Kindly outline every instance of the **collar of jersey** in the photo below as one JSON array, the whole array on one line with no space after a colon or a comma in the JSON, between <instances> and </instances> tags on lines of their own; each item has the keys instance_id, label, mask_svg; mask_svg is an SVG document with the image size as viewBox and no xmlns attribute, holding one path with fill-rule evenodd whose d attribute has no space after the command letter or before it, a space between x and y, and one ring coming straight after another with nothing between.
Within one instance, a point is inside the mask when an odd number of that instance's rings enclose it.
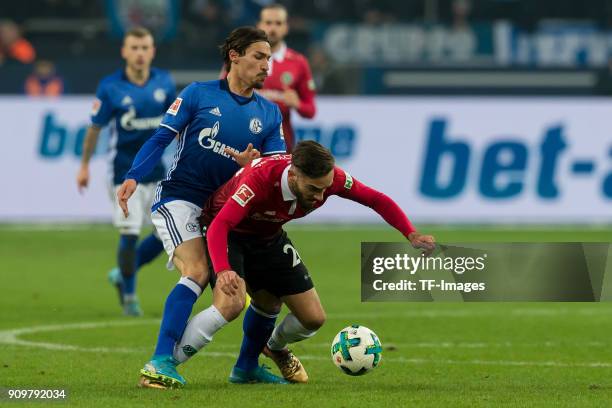
<instances>
[{"instance_id":1,"label":"collar of jersey","mask_svg":"<svg viewBox=\"0 0 612 408\"><path fill-rule=\"evenodd\" d=\"M278 50L272 54L272 59L277 62L282 62L285 58L287 50L287 48L286 43L283 42Z\"/></svg>"},{"instance_id":2,"label":"collar of jersey","mask_svg":"<svg viewBox=\"0 0 612 408\"><path fill-rule=\"evenodd\" d=\"M247 98L236 94L232 92L231 92L227 78L221 80L221 88L227 91L230 95L238 104L243 105L244 105L250 102L255 99L256 92L253 92L252 96Z\"/></svg>"},{"instance_id":3,"label":"collar of jersey","mask_svg":"<svg viewBox=\"0 0 612 408\"><path fill-rule=\"evenodd\" d=\"M284 170L281 177L281 188L282 194L284 201L293 201L297 198L294 193L290 190L288 182L288 176L289 168L292 166L289 164Z\"/></svg>"},{"instance_id":4,"label":"collar of jersey","mask_svg":"<svg viewBox=\"0 0 612 408\"><path fill-rule=\"evenodd\" d=\"M143 85L139 85L130 81L125 71L125 68L121 69L121 78L131 84L137 86L145 87L152 79L155 75L155 72L152 66L149 73L149 77L147 80Z\"/></svg>"}]
</instances>

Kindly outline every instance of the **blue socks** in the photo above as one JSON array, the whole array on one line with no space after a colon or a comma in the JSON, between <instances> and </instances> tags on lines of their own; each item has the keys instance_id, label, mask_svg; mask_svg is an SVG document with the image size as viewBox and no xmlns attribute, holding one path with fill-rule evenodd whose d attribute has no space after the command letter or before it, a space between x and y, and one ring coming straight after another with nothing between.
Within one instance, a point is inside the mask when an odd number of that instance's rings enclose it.
<instances>
[{"instance_id":1,"label":"blue socks","mask_svg":"<svg viewBox=\"0 0 612 408\"><path fill-rule=\"evenodd\" d=\"M142 266L147 264L154 260L163 250L163 244L159 238L152 233L142 240L138 246L136 253L136 270L139 270Z\"/></svg>"},{"instance_id":2,"label":"blue socks","mask_svg":"<svg viewBox=\"0 0 612 408\"><path fill-rule=\"evenodd\" d=\"M154 357L165 355L172 355L175 344L180 341L187 324L194 304L203 291L198 284L186 277L181 277L178 283L170 293L166 300L157 344Z\"/></svg>"},{"instance_id":3,"label":"blue socks","mask_svg":"<svg viewBox=\"0 0 612 408\"><path fill-rule=\"evenodd\" d=\"M138 237L137 235L121 235L119 242L117 262L123 278L123 284L122 291L124 295L133 295L135 290L136 259L136 245Z\"/></svg>"},{"instance_id":4,"label":"blue socks","mask_svg":"<svg viewBox=\"0 0 612 408\"><path fill-rule=\"evenodd\" d=\"M268 314L258 309L251 303L246 312L243 321L243 338L239 357L236 363L236 367L246 371L250 371L254 369L259 365L258 358L274 329L277 315Z\"/></svg>"},{"instance_id":5,"label":"blue socks","mask_svg":"<svg viewBox=\"0 0 612 408\"><path fill-rule=\"evenodd\" d=\"M123 278L123 284L122 291L125 296L129 296L134 295L136 284L136 274L140 267L150 262L157 257L163 249L163 243L152 233L141 241L137 248L138 235L121 235L119 242L117 262Z\"/></svg>"}]
</instances>

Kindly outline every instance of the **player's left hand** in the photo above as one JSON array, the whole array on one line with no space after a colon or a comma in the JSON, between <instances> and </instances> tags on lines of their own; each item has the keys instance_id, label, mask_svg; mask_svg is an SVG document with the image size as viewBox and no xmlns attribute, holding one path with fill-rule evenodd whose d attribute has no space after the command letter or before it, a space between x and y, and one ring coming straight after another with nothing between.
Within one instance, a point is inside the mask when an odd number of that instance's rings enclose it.
<instances>
[{"instance_id":1,"label":"player's left hand","mask_svg":"<svg viewBox=\"0 0 612 408\"><path fill-rule=\"evenodd\" d=\"M424 249L424 255L427 256L431 254L435 248L435 238L430 235L423 235L415 231L411 233L408 237L413 247L417 249Z\"/></svg>"},{"instance_id":2,"label":"player's left hand","mask_svg":"<svg viewBox=\"0 0 612 408\"><path fill-rule=\"evenodd\" d=\"M233 150L227 147L225 148L225 152L235 159L235 160L242 168L248 164L253 160L259 158L261 155L259 151L253 147L253 143L249 143L247 147L243 152L237 153Z\"/></svg>"},{"instance_id":3,"label":"player's left hand","mask_svg":"<svg viewBox=\"0 0 612 408\"><path fill-rule=\"evenodd\" d=\"M233 296L237 295L239 287L238 280L240 278L235 271L229 270L225 270L218 273L217 276L216 284L222 292L229 296Z\"/></svg>"},{"instance_id":4,"label":"player's left hand","mask_svg":"<svg viewBox=\"0 0 612 408\"><path fill-rule=\"evenodd\" d=\"M77 183L78 189L80 194L83 194L84 190L88 187L89 181L89 170L87 166L81 166L77 175Z\"/></svg>"},{"instance_id":5,"label":"player's left hand","mask_svg":"<svg viewBox=\"0 0 612 408\"><path fill-rule=\"evenodd\" d=\"M283 92L283 101L287 106L292 108L296 108L299 106L300 102L299 96L295 90L287 88Z\"/></svg>"},{"instance_id":6,"label":"player's left hand","mask_svg":"<svg viewBox=\"0 0 612 408\"><path fill-rule=\"evenodd\" d=\"M122 210L125 217L127 218L129 214L128 207L127 203L129 199L133 194L136 190L137 186L136 180L132 179L126 179L117 191L117 198L119 205Z\"/></svg>"}]
</instances>

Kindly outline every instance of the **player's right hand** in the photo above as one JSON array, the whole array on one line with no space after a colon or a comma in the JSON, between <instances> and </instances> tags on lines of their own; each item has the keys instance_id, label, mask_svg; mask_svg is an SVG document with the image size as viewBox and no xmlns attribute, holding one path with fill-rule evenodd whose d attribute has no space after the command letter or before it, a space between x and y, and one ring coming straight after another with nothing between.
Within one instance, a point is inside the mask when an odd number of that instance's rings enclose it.
<instances>
[{"instance_id":1,"label":"player's right hand","mask_svg":"<svg viewBox=\"0 0 612 408\"><path fill-rule=\"evenodd\" d=\"M237 295L239 287L238 279L240 278L235 271L231 270L225 270L217 273L217 277L216 284L222 292L229 296L233 296Z\"/></svg>"},{"instance_id":2,"label":"player's right hand","mask_svg":"<svg viewBox=\"0 0 612 408\"><path fill-rule=\"evenodd\" d=\"M81 166L78 173L76 178L77 184L78 189L80 194L83 194L84 190L84 189L88 187L89 177L89 168L86 166Z\"/></svg>"},{"instance_id":3,"label":"player's right hand","mask_svg":"<svg viewBox=\"0 0 612 408\"><path fill-rule=\"evenodd\" d=\"M422 249L425 256L429 256L434 250L436 246L434 237L430 235L423 235L415 231L409 235L409 239L412 245L416 249Z\"/></svg>"},{"instance_id":4,"label":"player's right hand","mask_svg":"<svg viewBox=\"0 0 612 408\"><path fill-rule=\"evenodd\" d=\"M120 187L117 192L117 197L119 205L123 212L125 217L127 218L129 214L127 203L129 199L135 191L137 187L137 181L133 179L126 179Z\"/></svg>"},{"instance_id":5,"label":"player's right hand","mask_svg":"<svg viewBox=\"0 0 612 408\"><path fill-rule=\"evenodd\" d=\"M254 148L252 143L249 143L247 147L243 152L237 153L232 149L225 147L225 153L229 154L240 166L240 167L244 167L252 161L260 157L261 156L260 151Z\"/></svg>"}]
</instances>

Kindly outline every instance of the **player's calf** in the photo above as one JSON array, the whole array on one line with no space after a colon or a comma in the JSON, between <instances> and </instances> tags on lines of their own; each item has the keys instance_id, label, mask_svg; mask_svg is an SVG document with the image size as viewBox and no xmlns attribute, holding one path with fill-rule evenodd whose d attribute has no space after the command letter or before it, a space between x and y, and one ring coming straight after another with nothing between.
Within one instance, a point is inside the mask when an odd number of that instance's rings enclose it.
<instances>
[{"instance_id":1,"label":"player's calf","mask_svg":"<svg viewBox=\"0 0 612 408\"><path fill-rule=\"evenodd\" d=\"M244 308L246 296L246 288L244 279L237 277L238 287L234 295L229 295L223 291L223 288L217 284L213 290L213 304L228 322L232 321L238 317Z\"/></svg>"},{"instance_id":2,"label":"player's calf","mask_svg":"<svg viewBox=\"0 0 612 408\"><path fill-rule=\"evenodd\" d=\"M321 327L324 321L324 317L315 319L313 318L305 320L309 327L305 327L293 313L289 313L283 320L274 330L263 351L264 355L272 359L278 367L284 378L291 382L306 383L308 379L308 375L300 360L287 348L288 344L305 340L315 335L319 327Z\"/></svg>"}]
</instances>

